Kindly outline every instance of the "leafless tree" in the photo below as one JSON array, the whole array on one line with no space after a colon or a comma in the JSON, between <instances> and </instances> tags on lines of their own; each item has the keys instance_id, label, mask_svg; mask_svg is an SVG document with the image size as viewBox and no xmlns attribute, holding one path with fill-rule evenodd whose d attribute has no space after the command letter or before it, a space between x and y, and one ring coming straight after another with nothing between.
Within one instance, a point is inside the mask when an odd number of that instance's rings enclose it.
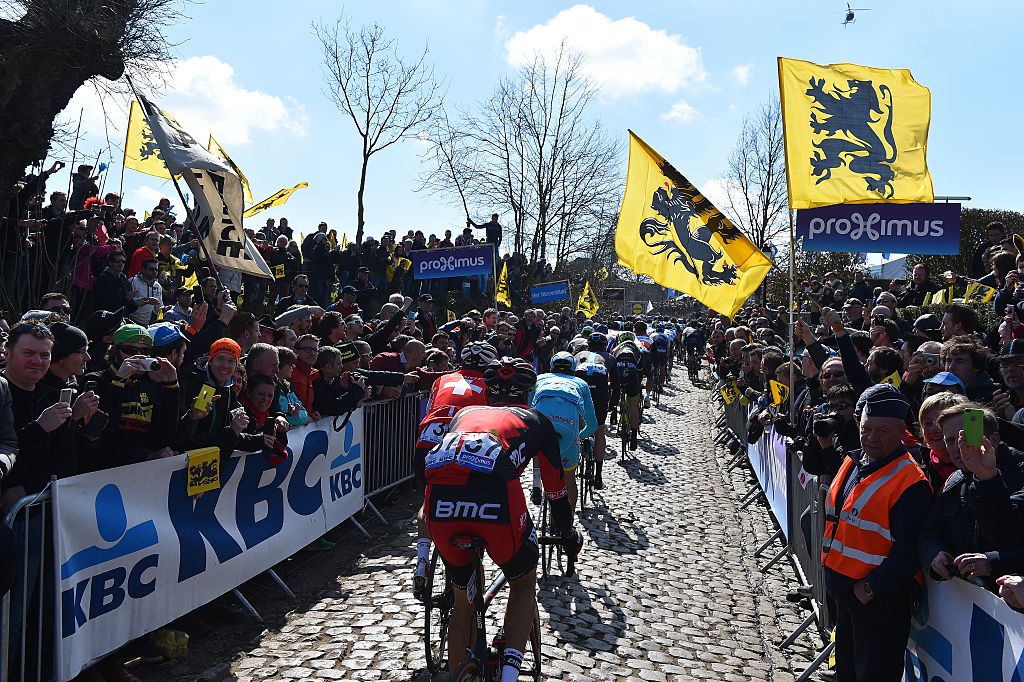
<instances>
[{"instance_id":1,"label":"leafless tree","mask_svg":"<svg viewBox=\"0 0 1024 682\"><path fill-rule=\"evenodd\" d=\"M435 151L423 185L435 192L458 190L490 210L511 214L512 251L528 255L532 261L554 258L555 264L587 252L600 237L613 229L621 185L621 146L609 140L599 122L588 115L596 92L582 74L580 59L563 48L550 62L537 55L529 64L500 81L491 97L463 115L458 125L458 147L455 153Z\"/></svg>"},{"instance_id":2,"label":"leafless tree","mask_svg":"<svg viewBox=\"0 0 1024 682\"><path fill-rule=\"evenodd\" d=\"M759 249L767 252L768 246L788 231L787 212L787 193L781 108L778 98L774 98L760 106L758 110L745 118L742 129L729 159L726 181L725 204L722 208Z\"/></svg>"},{"instance_id":3,"label":"leafless tree","mask_svg":"<svg viewBox=\"0 0 1024 682\"><path fill-rule=\"evenodd\" d=\"M326 94L338 109L352 121L362 141L360 178L357 194L357 244L362 241L365 223L364 196L369 161L372 156L402 140L413 138L428 128L438 111L443 97L442 86L435 80L432 66L427 63L427 47L413 60L405 59L399 54L395 40L387 37L383 26L373 24L356 29L343 17L332 27L314 23L313 30L323 46Z\"/></svg>"}]
</instances>

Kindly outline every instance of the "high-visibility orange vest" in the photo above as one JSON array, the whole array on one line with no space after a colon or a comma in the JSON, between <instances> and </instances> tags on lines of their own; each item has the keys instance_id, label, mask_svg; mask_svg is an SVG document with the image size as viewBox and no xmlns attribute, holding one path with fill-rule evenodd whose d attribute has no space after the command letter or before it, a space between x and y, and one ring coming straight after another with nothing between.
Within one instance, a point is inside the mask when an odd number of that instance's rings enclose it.
<instances>
[{"instance_id":1,"label":"high-visibility orange vest","mask_svg":"<svg viewBox=\"0 0 1024 682\"><path fill-rule=\"evenodd\" d=\"M889 515L890 511L904 492L919 481L927 480L910 453L905 453L885 466L858 481L846 497L841 510L835 510L838 496L845 486L855 467L854 459L846 457L830 487L825 506L826 516L821 561L824 566L855 580L863 579L887 557L893 545Z\"/></svg>"}]
</instances>

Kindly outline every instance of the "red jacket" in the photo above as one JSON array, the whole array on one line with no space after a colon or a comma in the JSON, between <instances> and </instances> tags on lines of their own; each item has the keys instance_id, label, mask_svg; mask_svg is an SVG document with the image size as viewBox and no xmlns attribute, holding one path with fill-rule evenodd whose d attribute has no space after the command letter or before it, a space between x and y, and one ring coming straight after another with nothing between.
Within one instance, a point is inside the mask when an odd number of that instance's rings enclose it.
<instances>
[{"instance_id":1,"label":"red jacket","mask_svg":"<svg viewBox=\"0 0 1024 682\"><path fill-rule=\"evenodd\" d=\"M135 250L130 260L126 274L130 278L141 272L143 261L147 259L155 259L158 257L146 247L142 246Z\"/></svg>"},{"instance_id":2,"label":"red jacket","mask_svg":"<svg viewBox=\"0 0 1024 682\"><path fill-rule=\"evenodd\" d=\"M293 367L293 371L290 380L293 390L308 413L313 411L314 399L313 384L319 376L319 370L315 369L296 358Z\"/></svg>"}]
</instances>

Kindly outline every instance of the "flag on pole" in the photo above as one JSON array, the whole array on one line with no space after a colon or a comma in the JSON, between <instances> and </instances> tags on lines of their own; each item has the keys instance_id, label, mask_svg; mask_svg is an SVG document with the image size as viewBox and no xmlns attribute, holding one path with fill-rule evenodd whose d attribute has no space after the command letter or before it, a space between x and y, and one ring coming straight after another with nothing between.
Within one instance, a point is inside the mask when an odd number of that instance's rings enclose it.
<instances>
[{"instance_id":1,"label":"flag on pole","mask_svg":"<svg viewBox=\"0 0 1024 682\"><path fill-rule=\"evenodd\" d=\"M587 318L592 318L597 312L599 308L599 304L596 295L591 287L588 278L585 282L584 287L579 297L576 312L581 312L585 314Z\"/></svg>"},{"instance_id":2,"label":"flag on pole","mask_svg":"<svg viewBox=\"0 0 1024 682\"><path fill-rule=\"evenodd\" d=\"M342 241L341 243L341 247L343 250L346 249L348 244L347 233L343 233Z\"/></svg>"},{"instance_id":3,"label":"flag on pole","mask_svg":"<svg viewBox=\"0 0 1024 682\"><path fill-rule=\"evenodd\" d=\"M648 299L647 305L645 309L645 313L649 313L653 311L654 307L651 301L649 300Z\"/></svg>"},{"instance_id":4,"label":"flag on pole","mask_svg":"<svg viewBox=\"0 0 1024 682\"><path fill-rule=\"evenodd\" d=\"M771 405L778 406L782 404L788 399L789 393L789 387L773 379L768 381L771 395Z\"/></svg>"},{"instance_id":5,"label":"flag on pole","mask_svg":"<svg viewBox=\"0 0 1024 682\"><path fill-rule=\"evenodd\" d=\"M496 304L501 304L508 308L512 308L509 291L508 270L508 264L505 260L495 290L495 298Z\"/></svg>"},{"instance_id":6,"label":"flag on pole","mask_svg":"<svg viewBox=\"0 0 1024 682\"><path fill-rule=\"evenodd\" d=\"M211 133L208 142L208 150L230 167L238 176L241 182L244 194L245 201L252 205L253 198L248 180L244 174L231 158L220 144L213 138Z\"/></svg>"},{"instance_id":7,"label":"flag on pole","mask_svg":"<svg viewBox=\"0 0 1024 682\"><path fill-rule=\"evenodd\" d=\"M616 232L616 251L619 263L636 273L649 275L659 284L688 294L715 311L732 317L758 287L771 267L771 262L705 197L680 172L630 130L630 148L627 180Z\"/></svg>"},{"instance_id":8,"label":"flag on pole","mask_svg":"<svg viewBox=\"0 0 1024 682\"><path fill-rule=\"evenodd\" d=\"M139 95L141 108L155 139L167 168L173 175L183 177L195 199L196 205L194 213L198 231L202 236L215 265L263 278L273 279L272 271L254 245L246 239L242 227L243 192L240 179L231 168L204 148L172 118L145 98Z\"/></svg>"},{"instance_id":9,"label":"flag on pole","mask_svg":"<svg viewBox=\"0 0 1024 682\"><path fill-rule=\"evenodd\" d=\"M161 155L161 150L145 117L141 107L136 101L132 100L130 105L129 118L124 151L123 162L123 167L156 177L171 179L171 175Z\"/></svg>"},{"instance_id":10,"label":"flag on pole","mask_svg":"<svg viewBox=\"0 0 1024 682\"><path fill-rule=\"evenodd\" d=\"M253 205L243 213L244 217L251 217L259 213L272 207L285 204L293 193L299 189L308 187L308 182L303 181L290 188L284 188L279 190L264 200Z\"/></svg>"},{"instance_id":11,"label":"flag on pole","mask_svg":"<svg viewBox=\"0 0 1024 682\"><path fill-rule=\"evenodd\" d=\"M778 62L790 209L803 209L835 204L891 202L932 202L934 198L932 180L926 164L927 141L930 118L930 90L915 81L908 69L879 69L850 64L821 65L779 57Z\"/></svg>"}]
</instances>

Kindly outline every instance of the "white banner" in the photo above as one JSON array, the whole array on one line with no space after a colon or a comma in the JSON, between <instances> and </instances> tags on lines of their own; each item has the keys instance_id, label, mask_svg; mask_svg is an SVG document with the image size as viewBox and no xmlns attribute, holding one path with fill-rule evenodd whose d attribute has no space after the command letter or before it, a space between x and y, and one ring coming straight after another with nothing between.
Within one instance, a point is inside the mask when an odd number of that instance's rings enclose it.
<instances>
[{"instance_id":1,"label":"white banner","mask_svg":"<svg viewBox=\"0 0 1024 682\"><path fill-rule=\"evenodd\" d=\"M747 446L748 458L761 488L764 492L770 507L786 538L790 538L788 523L788 482L786 466L786 446L784 438L775 431L774 426L767 426L758 442ZM745 430L738 435L742 439L747 435Z\"/></svg>"},{"instance_id":2,"label":"white banner","mask_svg":"<svg viewBox=\"0 0 1024 682\"><path fill-rule=\"evenodd\" d=\"M90 662L208 602L280 562L363 508L363 421L361 408L354 413L339 434L330 425L330 419L289 432L290 457L274 469L264 454L233 455L222 462L221 487L193 499L186 492L186 457L181 455L59 480L54 483L57 601L57 671L60 682L71 679Z\"/></svg>"},{"instance_id":3,"label":"white banner","mask_svg":"<svg viewBox=\"0 0 1024 682\"><path fill-rule=\"evenodd\" d=\"M1011 609L994 594L958 578L940 583L928 579L920 610L913 619L911 635L906 654L905 682L1021 682L1024 678L1024 615Z\"/></svg>"}]
</instances>

